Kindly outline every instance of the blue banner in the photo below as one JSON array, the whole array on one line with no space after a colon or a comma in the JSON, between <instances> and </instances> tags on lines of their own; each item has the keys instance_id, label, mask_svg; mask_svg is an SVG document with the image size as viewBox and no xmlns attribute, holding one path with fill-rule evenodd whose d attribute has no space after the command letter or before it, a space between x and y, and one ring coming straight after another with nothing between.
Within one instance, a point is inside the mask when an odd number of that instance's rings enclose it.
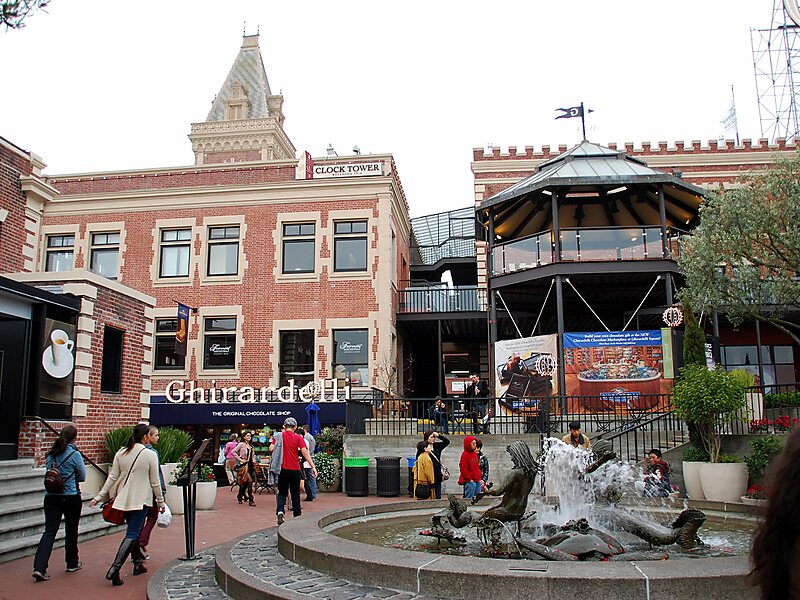
<instances>
[{"instance_id":1,"label":"blue banner","mask_svg":"<svg viewBox=\"0 0 800 600\"><path fill-rule=\"evenodd\" d=\"M644 331L606 332L590 332L564 333L564 348L587 348L629 346L662 346L662 330L646 330Z\"/></svg>"},{"instance_id":2,"label":"blue banner","mask_svg":"<svg viewBox=\"0 0 800 600\"><path fill-rule=\"evenodd\" d=\"M234 403L168 403L165 396L152 396L150 408L150 423L157 425L225 425L229 424L268 425L280 425L288 417L294 417L300 425L308 421L308 415L306 408L309 403L303 402ZM316 404L319 408L318 418L321 426L344 424L346 420L346 402L323 402Z\"/></svg>"}]
</instances>

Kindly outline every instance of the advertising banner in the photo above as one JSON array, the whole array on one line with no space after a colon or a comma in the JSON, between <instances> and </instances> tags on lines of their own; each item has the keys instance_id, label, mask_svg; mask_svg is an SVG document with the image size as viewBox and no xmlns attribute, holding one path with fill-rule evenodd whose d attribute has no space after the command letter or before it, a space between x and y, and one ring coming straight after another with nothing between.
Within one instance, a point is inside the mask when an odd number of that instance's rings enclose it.
<instances>
[{"instance_id":1,"label":"advertising banner","mask_svg":"<svg viewBox=\"0 0 800 600\"><path fill-rule=\"evenodd\" d=\"M495 414L517 414L525 412L538 412L541 397L557 394L557 334L498 341L495 344L495 387L494 394L498 401Z\"/></svg>"},{"instance_id":2,"label":"advertising banner","mask_svg":"<svg viewBox=\"0 0 800 600\"><path fill-rule=\"evenodd\" d=\"M612 411L619 410L653 410L658 408L666 399L672 388L672 351L669 330L649 330L645 331L564 333L564 349L566 392L570 397L570 410Z\"/></svg>"},{"instance_id":3,"label":"advertising banner","mask_svg":"<svg viewBox=\"0 0 800 600\"><path fill-rule=\"evenodd\" d=\"M42 368L40 378L40 406L55 405L68 406L72 404L72 395L74 375L76 327L72 324L47 318L45 322L44 338L40 356Z\"/></svg>"},{"instance_id":4,"label":"advertising banner","mask_svg":"<svg viewBox=\"0 0 800 600\"><path fill-rule=\"evenodd\" d=\"M175 345L175 354L181 356L186 356L187 348L188 331L189 321L189 307L185 305L178 303L177 320L177 325Z\"/></svg>"}]
</instances>

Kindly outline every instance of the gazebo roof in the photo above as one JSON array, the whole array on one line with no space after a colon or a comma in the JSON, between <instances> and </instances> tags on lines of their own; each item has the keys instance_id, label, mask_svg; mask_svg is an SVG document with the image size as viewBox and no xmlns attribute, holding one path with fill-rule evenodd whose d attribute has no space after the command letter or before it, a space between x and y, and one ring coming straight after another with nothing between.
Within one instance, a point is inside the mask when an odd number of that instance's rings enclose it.
<instances>
[{"instance_id":1,"label":"gazebo roof","mask_svg":"<svg viewBox=\"0 0 800 600\"><path fill-rule=\"evenodd\" d=\"M575 213L564 214L562 225L584 227L642 225L658 224L658 188L663 189L667 215L667 225L681 228L690 227L697 221L700 203L704 194L703 189L669 173L648 167L644 161L627 155L624 152L585 141L538 166L533 174L486 199L476 208L483 221L488 222L488 213L495 214L495 232L503 236L518 237L542 231L548 227L553 198L558 198L559 213L568 206L576 206Z\"/></svg>"}]
</instances>

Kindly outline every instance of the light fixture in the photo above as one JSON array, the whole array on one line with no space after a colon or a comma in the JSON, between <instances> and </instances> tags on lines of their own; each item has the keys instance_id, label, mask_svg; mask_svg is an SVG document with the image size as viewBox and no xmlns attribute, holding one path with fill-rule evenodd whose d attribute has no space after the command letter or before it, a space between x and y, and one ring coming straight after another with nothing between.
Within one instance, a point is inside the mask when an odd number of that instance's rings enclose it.
<instances>
[{"instance_id":1,"label":"light fixture","mask_svg":"<svg viewBox=\"0 0 800 600\"><path fill-rule=\"evenodd\" d=\"M552 192L548 190L544 189L546 190L542 190L542 194L550 196L552 196Z\"/></svg>"},{"instance_id":2,"label":"light fixture","mask_svg":"<svg viewBox=\"0 0 800 600\"><path fill-rule=\"evenodd\" d=\"M590 198L599 197L600 194L597 192L574 192L566 194L566 198Z\"/></svg>"},{"instance_id":3,"label":"light fixture","mask_svg":"<svg viewBox=\"0 0 800 600\"><path fill-rule=\"evenodd\" d=\"M637 241L637 237L635 236L630 238L630 241L634 242Z\"/></svg>"},{"instance_id":4,"label":"light fixture","mask_svg":"<svg viewBox=\"0 0 800 600\"><path fill-rule=\"evenodd\" d=\"M621 192L627 190L627 186L621 186L619 187L614 189L607 192L606 194L609 195Z\"/></svg>"}]
</instances>

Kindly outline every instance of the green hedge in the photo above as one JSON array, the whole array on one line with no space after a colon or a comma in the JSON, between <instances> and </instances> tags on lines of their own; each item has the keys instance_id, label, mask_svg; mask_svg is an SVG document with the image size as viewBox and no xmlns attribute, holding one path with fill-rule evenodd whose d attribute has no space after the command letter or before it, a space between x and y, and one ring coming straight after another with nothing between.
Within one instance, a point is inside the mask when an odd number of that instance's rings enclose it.
<instances>
[{"instance_id":1,"label":"green hedge","mask_svg":"<svg viewBox=\"0 0 800 600\"><path fill-rule=\"evenodd\" d=\"M764 397L764 404L765 408L777 408L793 406L800 406L800 391L794 391L796 392L778 393L769 394Z\"/></svg>"}]
</instances>

